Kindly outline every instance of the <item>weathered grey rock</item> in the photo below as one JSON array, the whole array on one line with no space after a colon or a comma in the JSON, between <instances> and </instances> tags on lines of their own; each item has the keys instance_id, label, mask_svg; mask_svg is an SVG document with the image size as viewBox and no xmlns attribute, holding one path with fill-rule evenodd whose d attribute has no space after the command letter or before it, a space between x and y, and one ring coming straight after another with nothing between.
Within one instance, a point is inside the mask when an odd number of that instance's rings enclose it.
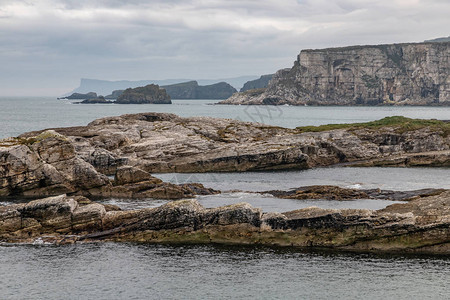
<instances>
[{"instance_id":1,"label":"weathered grey rock","mask_svg":"<svg viewBox=\"0 0 450 300\"><path fill-rule=\"evenodd\" d=\"M340 250L405 252L450 254L450 192L446 191L438 195L416 199L404 204L395 204L379 211L350 209L322 209L313 207L282 213L262 213L260 209L252 207L245 203L210 209L205 209L195 200L186 200L174 201L157 208L130 211L106 210L103 205L91 202L85 198L62 196L37 200L24 204L0 207L0 242L31 242L38 238L45 237L48 241L58 243L71 243L79 241L108 241L137 242L251 244L310 247L325 247Z\"/></svg>"},{"instance_id":2,"label":"weathered grey rock","mask_svg":"<svg viewBox=\"0 0 450 300\"><path fill-rule=\"evenodd\" d=\"M262 194L270 194L278 198L291 199L297 199L301 200L308 199L346 200L363 199L378 199L400 201L408 201L423 197L427 197L440 194L445 192L445 189L432 189L434 188L406 191L399 191L375 189L362 189L344 188L336 186L324 185L316 185L312 186L306 186L286 191L280 190L276 190L260 192Z\"/></svg>"},{"instance_id":3,"label":"weathered grey rock","mask_svg":"<svg viewBox=\"0 0 450 300\"><path fill-rule=\"evenodd\" d=\"M0 141L0 196L23 195L39 197L65 193L78 193L82 195L145 197L166 197L170 199L189 197L195 193L212 192L202 186L174 185L156 182L148 173L173 172L244 171L252 170L301 169L339 164L347 165L408 166L424 165L441 167L450 165L450 124L438 121L417 120L395 117L367 124L330 126L323 128L305 128L289 129L254 123L204 117L182 118L172 114L156 113L142 113L97 119L86 126L53 129L53 131L26 133L17 138L12 138ZM122 165L136 168L120 170L115 185L105 175L114 176Z\"/></svg>"},{"instance_id":4,"label":"weathered grey rock","mask_svg":"<svg viewBox=\"0 0 450 300\"><path fill-rule=\"evenodd\" d=\"M392 125L377 125L371 124L324 131L315 129L290 129L240 121L205 117L182 118L172 114L156 113L142 113L98 119L83 127L61 128L55 130L64 135L70 140L79 156L105 174L114 175L117 167L124 164L137 167L149 173L162 172L186 172L237 171L298 168L307 168L340 164L397 165L428 165L445 166L450 164L450 139L448 123L421 121L402 118L389 118L379 123ZM25 139L40 132L35 132L22 135Z\"/></svg>"},{"instance_id":5,"label":"weathered grey rock","mask_svg":"<svg viewBox=\"0 0 450 300\"><path fill-rule=\"evenodd\" d=\"M191 197L198 193L218 193L200 185L193 187L165 183L144 171L132 166L117 168L121 159L117 159L108 150L100 148L92 148L84 152L76 153L76 149L84 146L77 146L68 138L52 130L48 130L37 135L26 138L12 138L0 141L0 197L11 196L22 196L34 198L65 193L76 194L88 196L111 197L128 197L132 198L147 197L165 199L177 199ZM98 171L95 167L101 170L115 171L115 179L112 183L106 175ZM83 138L78 139L82 145L86 142ZM114 147L106 142L109 148Z\"/></svg>"},{"instance_id":6,"label":"weathered grey rock","mask_svg":"<svg viewBox=\"0 0 450 300\"><path fill-rule=\"evenodd\" d=\"M156 184L158 184L162 182L162 180L152 176L147 172L135 167L127 166L117 168L114 180L115 185L120 185L132 183L136 183L144 181L151 181Z\"/></svg>"},{"instance_id":7,"label":"weathered grey rock","mask_svg":"<svg viewBox=\"0 0 450 300\"><path fill-rule=\"evenodd\" d=\"M366 46L358 46L312 50L302 50L292 68L278 71L270 82L266 90L255 93L239 93L220 103L223 104L306 105L450 105L450 42L436 43L398 44Z\"/></svg>"}]
</instances>

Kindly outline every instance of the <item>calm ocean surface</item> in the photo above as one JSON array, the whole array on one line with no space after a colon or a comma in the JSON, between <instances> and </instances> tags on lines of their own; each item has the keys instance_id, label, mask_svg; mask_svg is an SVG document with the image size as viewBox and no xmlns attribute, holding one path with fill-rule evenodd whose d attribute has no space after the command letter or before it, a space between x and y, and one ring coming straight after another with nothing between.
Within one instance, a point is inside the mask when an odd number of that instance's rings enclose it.
<instances>
[{"instance_id":1,"label":"calm ocean surface","mask_svg":"<svg viewBox=\"0 0 450 300\"><path fill-rule=\"evenodd\" d=\"M81 244L69 246L37 245L0 245L0 299L245 299L249 298L268 299L448 299L450 276L450 257L376 255L321 252L306 252L299 249L287 249L256 247L184 246L121 244L103 244ZM96 118L138 112L168 112L183 116L209 116L252 121L292 128L298 126L371 121L388 116L399 115L416 118L450 119L450 107L320 107L216 106L212 100L175 100L173 105L79 105L53 98L0 98L0 138L15 136L27 131L55 127L85 125ZM222 195L198 197L199 202L208 207L240 202L248 202L267 211L285 211L313 205L326 208L365 208L376 209L390 205L390 201L361 200L355 201L312 201L282 200L252 192L274 189L286 189L315 184L331 184L347 187L376 188L402 190L426 188L450 188L450 168L323 168L314 170L267 172L189 174L156 174L162 179L175 183L200 182L209 187L229 191ZM126 209L158 206L167 202L163 200L143 200L109 199L104 202L117 204ZM0 202L3 206L9 202Z\"/></svg>"},{"instance_id":2,"label":"calm ocean surface","mask_svg":"<svg viewBox=\"0 0 450 300\"><path fill-rule=\"evenodd\" d=\"M413 118L438 119L450 119L450 107L321 107L287 106L257 106L211 105L218 101L212 100L174 100L171 105L155 104L134 105L94 104L89 105L75 104L66 100L58 100L54 98L12 98L0 97L0 138L15 136L27 131L56 127L85 125L97 118L131 113L148 112L167 112L186 117L191 116L205 116L236 119L246 121L260 122L273 125L292 128L299 126L372 121L388 116L400 115Z\"/></svg>"}]
</instances>

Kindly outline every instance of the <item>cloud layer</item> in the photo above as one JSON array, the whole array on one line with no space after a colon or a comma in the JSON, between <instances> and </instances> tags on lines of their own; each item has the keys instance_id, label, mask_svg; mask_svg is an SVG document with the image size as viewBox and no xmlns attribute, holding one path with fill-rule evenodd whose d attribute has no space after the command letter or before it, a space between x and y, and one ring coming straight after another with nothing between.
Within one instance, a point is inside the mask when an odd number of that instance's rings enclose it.
<instances>
[{"instance_id":1,"label":"cloud layer","mask_svg":"<svg viewBox=\"0 0 450 300\"><path fill-rule=\"evenodd\" d=\"M446 0L382 0L378 1L358 0L232 0L138 1L76 0L0 1L0 63L2 67L0 82L1 95L58 95L76 86L80 77L116 80L122 79L213 78L266 74L290 66L301 49L351 45L422 41L426 39L448 35L450 3Z\"/></svg>"}]
</instances>

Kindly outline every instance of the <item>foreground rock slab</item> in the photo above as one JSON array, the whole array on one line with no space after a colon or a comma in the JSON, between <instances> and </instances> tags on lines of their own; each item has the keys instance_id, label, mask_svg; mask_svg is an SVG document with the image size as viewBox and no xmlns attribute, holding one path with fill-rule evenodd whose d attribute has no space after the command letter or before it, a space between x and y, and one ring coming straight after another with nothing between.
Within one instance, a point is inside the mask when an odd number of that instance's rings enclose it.
<instances>
[{"instance_id":1,"label":"foreground rock slab","mask_svg":"<svg viewBox=\"0 0 450 300\"><path fill-rule=\"evenodd\" d=\"M266 213L245 203L209 209L203 207L195 200L181 200L170 202L160 207L128 211L121 211L117 208L92 202L81 196L72 197L64 195L37 200L28 203L0 207L0 241L9 243L13 242L30 243L40 240L55 243L65 243L101 241L159 243L207 243L321 247L343 250L450 254L450 190L438 195L416 199L404 204L395 204L378 211L355 209L322 209L313 207L282 213Z\"/></svg>"}]
</instances>

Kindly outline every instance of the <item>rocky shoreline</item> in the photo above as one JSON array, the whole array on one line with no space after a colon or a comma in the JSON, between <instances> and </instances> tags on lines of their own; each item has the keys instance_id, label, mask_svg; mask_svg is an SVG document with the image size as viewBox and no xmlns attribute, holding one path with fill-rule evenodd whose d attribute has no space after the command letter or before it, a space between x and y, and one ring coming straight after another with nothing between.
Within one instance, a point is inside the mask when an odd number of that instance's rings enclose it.
<instances>
[{"instance_id":1,"label":"rocky shoreline","mask_svg":"<svg viewBox=\"0 0 450 300\"><path fill-rule=\"evenodd\" d=\"M0 199L39 199L23 203L0 207L0 242L32 242L39 239L54 243L64 243L98 241L251 244L330 248L344 250L367 251L395 251L421 253L450 253L449 221L450 192L445 190L422 190L406 192L346 189L330 186L303 187L289 191L266 191L276 197L294 199L327 199L341 200L360 199L387 199L407 201L377 211L348 209L335 210L312 207L284 213L266 213L245 203L212 209L202 207L193 197L221 193L200 184L173 184L161 181L150 174L161 172L190 172L268 170L295 168L301 169L335 165L432 166L450 166L450 123L433 120L421 120L393 117L367 123L330 125L290 129L234 120L202 117L182 118L172 114L158 113L141 113L98 119L85 126L53 129L26 133L18 137L0 140ZM157 208L123 211L112 205L104 205L90 201L98 197L147 198L176 200Z\"/></svg>"},{"instance_id":2,"label":"rocky shoreline","mask_svg":"<svg viewBox=\"0 0 450 300\"><path fill-rule=\"evenodd\" d=\"M393 117L368 123L328 125L316 127L302 127L291 129L233 120L204 117L183 118L172 114L158 113L142 113L97 119L86 126L72 127L25 133L18 137L0 140L0 196L18 196L43 197L65 193L87 196L102 196L125 195L132 197L148 197L152 195L164 198L173 199L189 197L194 194L184 187L159 182L149 174L165 172L213 172L286 169L303 169L333 165L384 166L450 166L450 123L434 120L417 120L400 117ZM133 182L117 181L122 172L132 172Z\"/></svg>"},{"instance_id":3,"label":"rocky shoreline","mask_svg":"<svg viewBox=\"0 0 450 300\"><path fill-rule=\"evenodd\" d=\"M264 213L259 209L244 203L209 209L203 207L195 200L180 200L170 202L160 207L128 211L122 211L116 207L93 202L84 197L62 195L32 201L28 203L0 207L0 241L11 243L32 243L38 240L42 242L61 244L81 242L113 241L118 242L167 243L190 243L203 244L207 243L284 246L313 248L318 247L339 250L416 253L450 254L450 191L445 191L438 195L415 199L405 204L394 204L378 211L359 209L322 209L313 207L282 213Z\"/></svg>"}]
</instances>

